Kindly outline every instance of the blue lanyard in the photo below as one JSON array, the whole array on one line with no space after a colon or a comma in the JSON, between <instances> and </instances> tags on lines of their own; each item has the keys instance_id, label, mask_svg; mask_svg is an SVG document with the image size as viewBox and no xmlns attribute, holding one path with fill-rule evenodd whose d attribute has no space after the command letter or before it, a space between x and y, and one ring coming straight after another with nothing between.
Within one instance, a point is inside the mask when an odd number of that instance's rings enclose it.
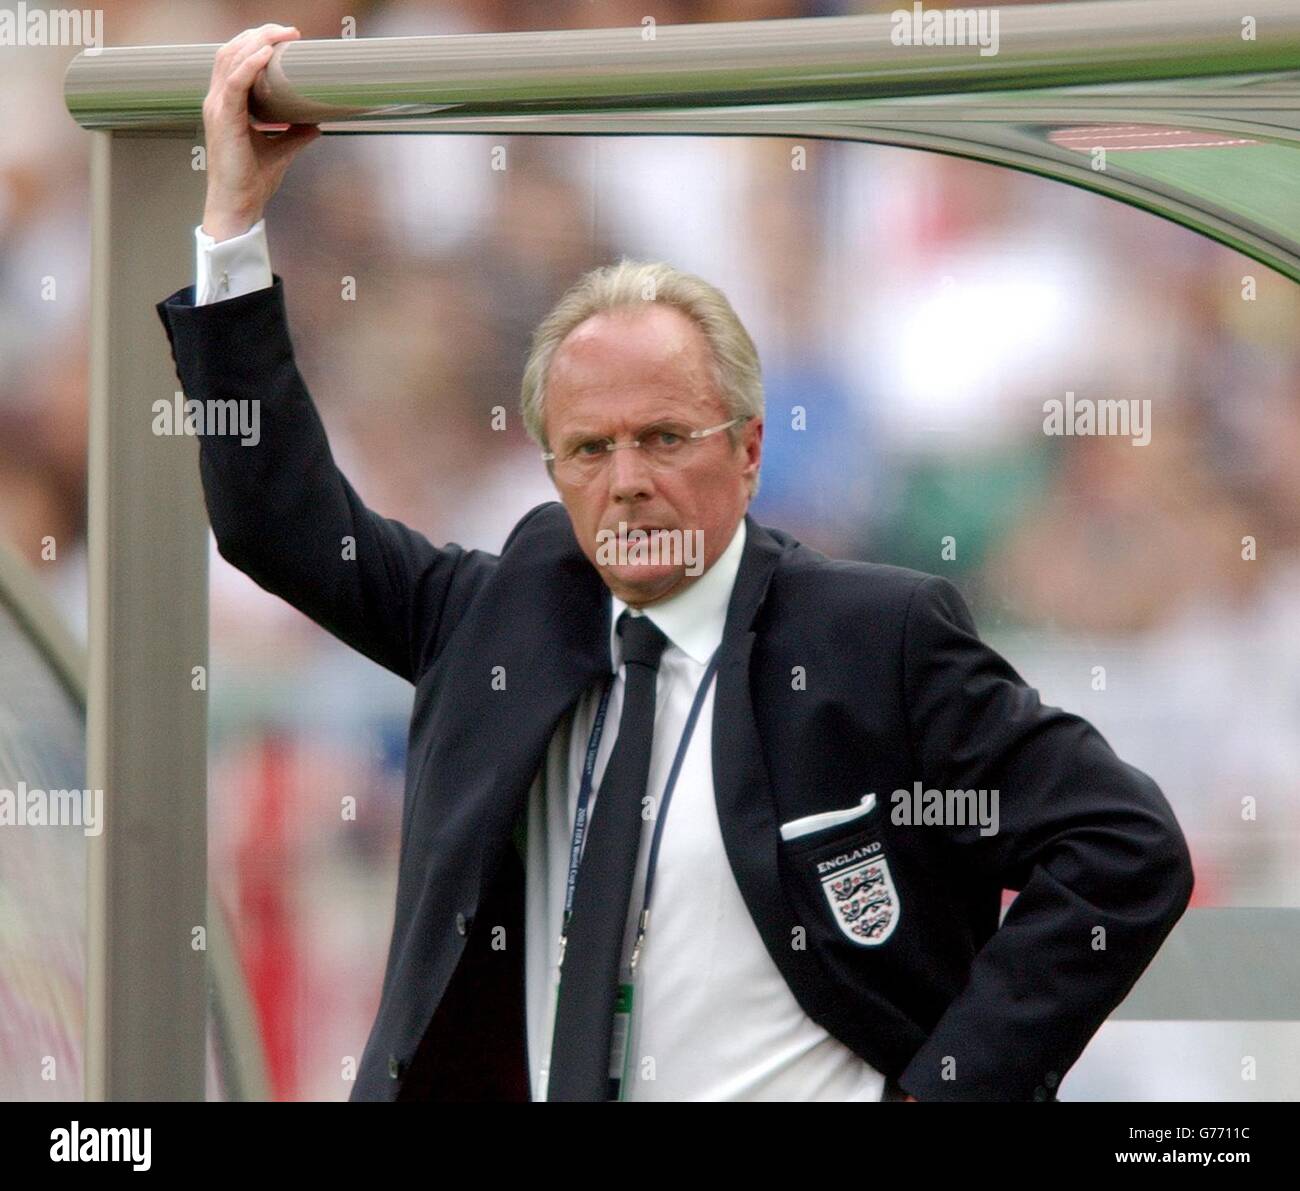
<instances>
[{"instance_id":1,"label":"blue lanyard","mask_svg":"<svg viewBox=\"0 0 1300 1191\"><path fill-rule=\"evenodd\" d=\"M660 843L670 801L708 688L717 668L719 649L711 657L695 694L665 786L656 820L648 861L642 909L638 919L637 932L630 963L634 972L649 922L649 906ZM559 965L563 963L568 928L571 917L578 870L587 828L588 808L596 759L614 679L612 674L603 689L585 756L578 797L568 870L563 925L559 943Z\"/></svg>"}]
</instances>

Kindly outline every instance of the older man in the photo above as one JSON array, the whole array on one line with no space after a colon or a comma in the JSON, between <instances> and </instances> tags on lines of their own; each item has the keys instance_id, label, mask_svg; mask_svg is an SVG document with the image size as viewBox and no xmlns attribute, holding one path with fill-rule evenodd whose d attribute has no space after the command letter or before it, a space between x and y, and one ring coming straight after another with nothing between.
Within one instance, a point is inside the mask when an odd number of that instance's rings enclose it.
<instances>
[{"instance_id":1,"label":"older man","mask_svg":"<svg viewBox=\"0 0 1300 1191\"><path fill-rule=\"evenodd\" d=\"M762 391L757 351L724 296L704 281L661 264L624 261L583 276L538 327L523 379L523 413L562 500L536 507L515 526L500 555L430 541L368 508L338 470L291 351L282 284L267 260L261 211L310 129L273 141L249 129L246 94L273 44L297 31L264 25L220 50L205 108L210 176L194 285L157 304L190 399L262 403L260 440L204 434L200 462L209 514L222 556L362 652L415 684L395 921L379 1010L352 1098L677 1099L1050 1099L1088 1039L1130 988L1188 902L1193 877L1184 839L1162 793L1080 718L1043 705L1006 662L980 642L963 600L948 581L899 568L833 561L748 515L762 457ZM1003 888L1020 893L998 924Z\"/></svg>"}]
</instances>

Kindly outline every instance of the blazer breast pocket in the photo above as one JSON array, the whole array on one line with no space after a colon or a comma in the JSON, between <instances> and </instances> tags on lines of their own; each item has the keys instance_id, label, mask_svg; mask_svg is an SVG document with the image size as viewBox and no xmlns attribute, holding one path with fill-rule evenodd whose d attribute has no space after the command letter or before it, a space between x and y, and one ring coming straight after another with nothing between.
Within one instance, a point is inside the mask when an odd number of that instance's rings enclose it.
<instances>
[{"instance_id":1,"label":"blazer breast pocket","mask_svg":"<svg viewBox=\"0 0 1300 1191\"><path fill-rule=\"evenodd\" d=\"M782 852L791 871L798 907L810 929L831 929L831 941L846 940L857 947L870 948L884 944L897 928L902 909L885 843L882 811L873 794L863 796L858 805L798 819L781 826Z\"/></svg>"}]
</instances>

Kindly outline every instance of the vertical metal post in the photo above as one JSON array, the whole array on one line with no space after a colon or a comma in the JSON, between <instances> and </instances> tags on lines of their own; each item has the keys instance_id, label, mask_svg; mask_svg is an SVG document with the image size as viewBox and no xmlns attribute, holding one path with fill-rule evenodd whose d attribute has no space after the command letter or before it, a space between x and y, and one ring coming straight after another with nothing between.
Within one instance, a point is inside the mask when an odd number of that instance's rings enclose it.
<instances>
[{"instance_id":1,"label":"vertical metal post","mask_svg":"<svg viewBox=\"0 0 1300 1191\"><path fill-rule=\"evenodd\" d=\"M104 793L104 832L89 839L86 1030L86 1098L201 1100L205 1095L206 949L207 524L198 474L196 440L153 433L155 400L171 401L178 384L154 303L192 279L192 227L201 215L204 174L190 167L193 136L145 136L96 132L92 153L93 212L88 530L90 583L87 782ZM194 667L204 667L204 689L194 690Z\"/></svg>"}]
</instances>

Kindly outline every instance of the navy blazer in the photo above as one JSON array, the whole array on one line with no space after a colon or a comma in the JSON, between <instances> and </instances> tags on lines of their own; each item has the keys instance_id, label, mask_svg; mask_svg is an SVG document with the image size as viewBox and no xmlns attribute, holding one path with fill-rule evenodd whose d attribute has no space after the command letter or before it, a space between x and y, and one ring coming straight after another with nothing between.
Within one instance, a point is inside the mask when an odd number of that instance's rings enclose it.
<instances>
[{"instance_id":1,"label":"navy blazer","mask_svg":"<svg viewBox=\"0 0 1300 1191\"><path fill-rule=\"evenodd\" d=\"M1006 660L980 640L963 598L949 580L891 566L831 559L746 514L747 536L721 643L712 737L715 796L728 863L763 942L802 1008L815 1021L918 1100L1049 1100L1090 1038L1135 982L1189 902L1194 876L1183 833L1157 784L1118 757L1089 722L1043 703ZM591 683L609 670L609 592L583 554L561 503L539 504L517 523L500 553L443 545L367 508L334 463L321 422L294 361L280 276L270 288L197 308L189 286L157 304L187 399L260 402L260 444L242 446L237 432L201 436L200 467L207 507L221 556L351 646L414 684L394 924L379 1006L351 1099L529 1099L524 1011L523 866L513 838L554 730ZM922 790L998 790L1000 830L986 836L977 824L907 825L896 818L892 794ZM780 824L857 806L874 791L875 808L846 822L783 841ZM1019 891L1000 924L1002 890Z\"/></svg>"}]
</instances>

